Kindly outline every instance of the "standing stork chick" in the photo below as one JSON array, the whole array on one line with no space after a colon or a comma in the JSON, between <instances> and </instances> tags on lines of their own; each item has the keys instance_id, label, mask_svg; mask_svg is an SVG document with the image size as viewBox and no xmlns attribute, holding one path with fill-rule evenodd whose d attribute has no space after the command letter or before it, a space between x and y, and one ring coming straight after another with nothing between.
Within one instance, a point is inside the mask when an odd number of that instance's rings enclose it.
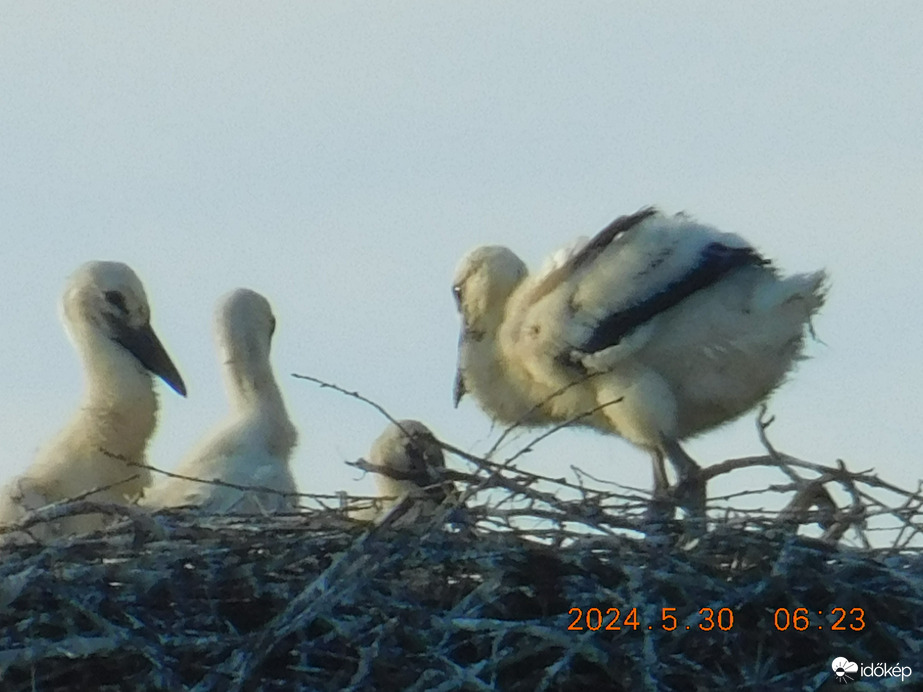
<instances>
[{"instance_id":1,"label":"standing stork chick","mask_svg":"<svg viewBox=\"0 0 923 692\"><path fill-rule=\"evenodd\" d=\"M420 499L421 513L429 513L446 499L447 491L444 485L446 468L442 449L427 426L418 421L406 419L388 425L370 448L369 462L379 470L374 474L379 496L383 499L383 515L408 495Z\"/></svg>"},{"instance_id":2,"label":"standing stork chick","mask_svg":"<svg viewBox=\"0 0 923 692\"><path fill-rule=\"evenodd\" d=\"M141 504L155 508L195 505L210 513L270 513L291 511L298 505L293 495L297 490L289 465L290 455L297 442L297 431L289 418L270 363L270 348L276 322L269 302L261 294L240 287L223 298L216 309L215 330L218 349L231 410L229 419L201 442L177 469L177 474L207 481L217 480L219 484L169 477L155 484ZM219 483L245 486L253 490L230 487Z\"/></svg>"},{"instance_id":3,"label":"standing stork chick","mask_svg":"<svg viewBox=\"0 0 923 692\"><path fill-rule=\"evenodd\" d=\"M742 238L696 222L683 215L668 217L648 208L616 220L588 242L554 256L543 271L530 277L524 264L511 250L496 246L478 247L462 259L453 284L462 321L455 403L468 391L496 422L534 426L569 421L621 436L653 454L655 500L667 497L668 485L663 459L669 459L678 474L677 499L696 514L704 509L705 495L696 464L680 446L680 441L730 421L754 407L780 384L800 356L811 318L824 303L825 272L783 277Z\"/></svg>"},{"instance_id":4,"label":"standing stork chick","mask_svg":"<svg viewBox=\"0 0 923 692\"><path fill-rule=\"evenodd\" d=\"M97 488L107 488L87 496L93 501L127 503L137 498L152 479L149 470L132 465L145 463L145 448L156 426L157 403L151 375L157 375L181 396L187 394L183 380L151 326L150 308L141 282L129 266L116 262L93 261L80 266L67 282L61 305L62 320L84 366L86 385L83 401L73 419L39 454L27 472L6 487L0 499L0 525L20 519L26 511L69 498L84 495ZM100 528L104 522L99 514L68 517L30 530L33 535L41 538L85 532Z\"/></svg>"}]
</instances>

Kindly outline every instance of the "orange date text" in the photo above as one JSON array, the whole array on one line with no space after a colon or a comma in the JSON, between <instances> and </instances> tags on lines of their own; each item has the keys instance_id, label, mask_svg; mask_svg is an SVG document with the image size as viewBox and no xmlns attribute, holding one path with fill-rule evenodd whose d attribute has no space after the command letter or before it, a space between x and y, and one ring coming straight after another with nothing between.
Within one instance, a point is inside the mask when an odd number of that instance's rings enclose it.
<instances>
[{"instance_id":1,"label":"orange date text","mask_svg":"<svg viewBox=\"0 0 923 692\"><path fill-rule=\"evenodd\" d=\"M677 629L709 631L715 630L728 631L732 629L734 622L734 614L730 608L724 607L716 610L709 607L702 608L698 612L699 617L690 624L682 625L677 618L675 607L662 607L660 621L643 623L639 620L637 607L623 610L615 607L603 608L597 607L583 608L573 607L567 612L572 619L567 629L574 631L590 630L595 631L620 631L624 629L661 629L667 631L672 631Z\"/></svg>"}]
</instances>

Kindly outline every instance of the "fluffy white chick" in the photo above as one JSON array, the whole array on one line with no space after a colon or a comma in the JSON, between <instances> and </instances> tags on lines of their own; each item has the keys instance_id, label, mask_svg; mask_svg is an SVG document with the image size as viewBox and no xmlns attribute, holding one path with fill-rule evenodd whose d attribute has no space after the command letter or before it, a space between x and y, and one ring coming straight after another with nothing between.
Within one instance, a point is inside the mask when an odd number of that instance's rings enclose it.
<instances>
[{"instance_id":1,"label":"fluffy white chick","mask_svg":"<svg viewBox=\"0 0 923 692\"><path fill-rule=\"evenodd\" d=\"M663 459L669 459L678 474L677 499L695 513L701 512L705 499L697 465L680 446L680 441L735 419L765 399L785 378L801 355L810 320L824 302L826 276L823 271L784 277L741 237L696 222L684 215L665 216L650 208L618 219L587 242L557 254L541 273L530 276L524 263L509 248L482 246L465 255L456 272L454 289L462 321L455 395L456 405L467 391L496 422L537 426L569 421L620 436L653 454L655 498L665 499L669 487Z\"/></svg>"},{"instance_id":2,"label":"fluffy white chick","mask_svg":"<svg viewBox=\"0 0 923 692\"><path fill-rule=\"evenodd\" d=\"M42 449L29 469L5 488L0 496L0 525L15 522L28 511L51 503L84 495L97 488L87 499L103 502L128 503L137 498L152 479L149 470L132 465L146 463L145 450L156 426L158 404L151 375L157 375L183 397L187 393L183 380L151 326L149 305L142 283L130 267L120 262L95 261L82 264L68 280L61 304L62 320L81 360L85 375L85 390L81 404L69 424ZM90 531L103 526L102 515L77 515L33 527L29 532L38 539Z\"/></svg>"},{"instance_id":3,"label":"fluffy white chick","mask_svg":"<svg viewBox=\"0 0 923 692\"><path fill-rule=\"evenodd\" d=\"M271 513L291 511L297 507L297 488L289 466L289 459L297 441L297 431L290 420L270 363L270 348L276 322L269 303L260 293L240 287L223 298L216 309L215 330L218 350L231 410L230 417L198 445L176 470L176 474L215 483L169 477L155 483L141 503L148 507L197 506L210 513Z\"/></svg>"}]
</instances>

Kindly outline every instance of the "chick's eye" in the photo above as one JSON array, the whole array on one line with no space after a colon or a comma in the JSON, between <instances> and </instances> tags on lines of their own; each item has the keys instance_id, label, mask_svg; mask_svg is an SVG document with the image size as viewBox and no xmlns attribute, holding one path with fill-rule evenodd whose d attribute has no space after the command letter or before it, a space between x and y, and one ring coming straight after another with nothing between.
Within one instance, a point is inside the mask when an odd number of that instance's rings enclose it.
<instances>
[{"instance_id":1,"label":"chick's eye","mask_svg":"<svg viewBox=\"0 0 923 692\"><path fill-rule=\"evenodd\" d=\"M117 291L106 291L104 295L107 302L121 312L127 312L127 307L123 295Z\"/></svg>"},{"instance_id":2,"label":"chick's eye","mask_svg":"<svg viewBox=\"0 0 923 692\"><path fill-rule=\"evenodd\" d=\"M461 285L457 285L453 287L453 292L456 304L459 309L461 308L463 294Z\"/></svg>"},{"instance_id":3,"label":"chick's eye","mask_svg":"<svg viewBox=\"0 0 923 692\"><path fill-rule=\"evenodd\" d=\"M270 328L269 332L271 337L273 336L276 328L276 320L273 316L270 321Z\"/></svg>"}]
</instances>

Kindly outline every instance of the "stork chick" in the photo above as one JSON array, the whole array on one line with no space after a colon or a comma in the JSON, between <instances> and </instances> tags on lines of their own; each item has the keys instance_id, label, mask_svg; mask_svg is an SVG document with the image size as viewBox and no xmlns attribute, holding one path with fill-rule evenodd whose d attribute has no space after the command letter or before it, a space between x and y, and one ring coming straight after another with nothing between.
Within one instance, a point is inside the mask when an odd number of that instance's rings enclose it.
<instances>
[{"instance_id":1,"label":"stork chick","mask_svg":"<svg viewBox=\"0 0 923 692\"><path fill-rule=\"evenodd\" d=\"M650 208L616 220L587 243L555 256L544 271L530 277L525 264L506 247L483 246L465 255L456 272L454 290L462 319L455 403L469 391L492 419L505 424L536 426L569 421L620 436L653 454L655 499L665 499L669 488L663 459L669 459L678 475L678 500L696 514L704 510L705 496L696 465L679 442L738 417L766 398L784 379L801 355L810 320L824 302L825 272L783 277L740 236L719 231L682 215L667 217Z\"/></svg>"},{"instance_id":2,"label":"stork chick","mask_svg":"<svg viewBox=\"0 0 923 692\"><path fill-rule=\"evenodd\" d=\"M0 525L19 520L29 510L105 487L87 498L102 502L127 503L137 498L151 481L150 471L132 464L144 464L146 446L156 426L157 403L151 374L159 376L180 395L186 396L185 383L150 325L150 308L141 281L125 263L96 261L83 264L68 280L61 304L62 320L84 366L86 386L83 401L69 424L41 450L30 469L4 489L0 502ZM99 514L69 517L31 530L33 536L41 538L85 532L100 528L104 522Z\"/></svg>"},{"instance_id":3,"label":"stork chick","mask_svg":"<svg viewBox=\"0 0 923 692\"><path fill-rule=\"evenodd\" d=\"M216 311L215 326L216 339L231 411L229 419L198 445L177 470L176 474L219 484L169 477L155 484L141 503L154 508L195 505L210 513L267 513L291 511L298 505L293 495L298 491L289 466L289 459L297 441L297 431L289 418L270 363L270 348L276 322L269 302L261 294L241 287L220 300ZM234 488L220 483L244 486L251 489Z\"/></svg>"},{"instance_id":4,"label":"stork chick","mask_svg":"<svg viewBox=\"0 0 923 692\"><path fill-rule=\"evenodd\" d=\"M445 463L443 452L430 429L419 421L406 419L388 425L371 447L369 461L381 470L374 474L379 496L383 498L385 512L396 504L407 495L413 495L424 500L434 507L446 499L446 489L441 485L444 481Z\"/></svg>"}]
</instances>

